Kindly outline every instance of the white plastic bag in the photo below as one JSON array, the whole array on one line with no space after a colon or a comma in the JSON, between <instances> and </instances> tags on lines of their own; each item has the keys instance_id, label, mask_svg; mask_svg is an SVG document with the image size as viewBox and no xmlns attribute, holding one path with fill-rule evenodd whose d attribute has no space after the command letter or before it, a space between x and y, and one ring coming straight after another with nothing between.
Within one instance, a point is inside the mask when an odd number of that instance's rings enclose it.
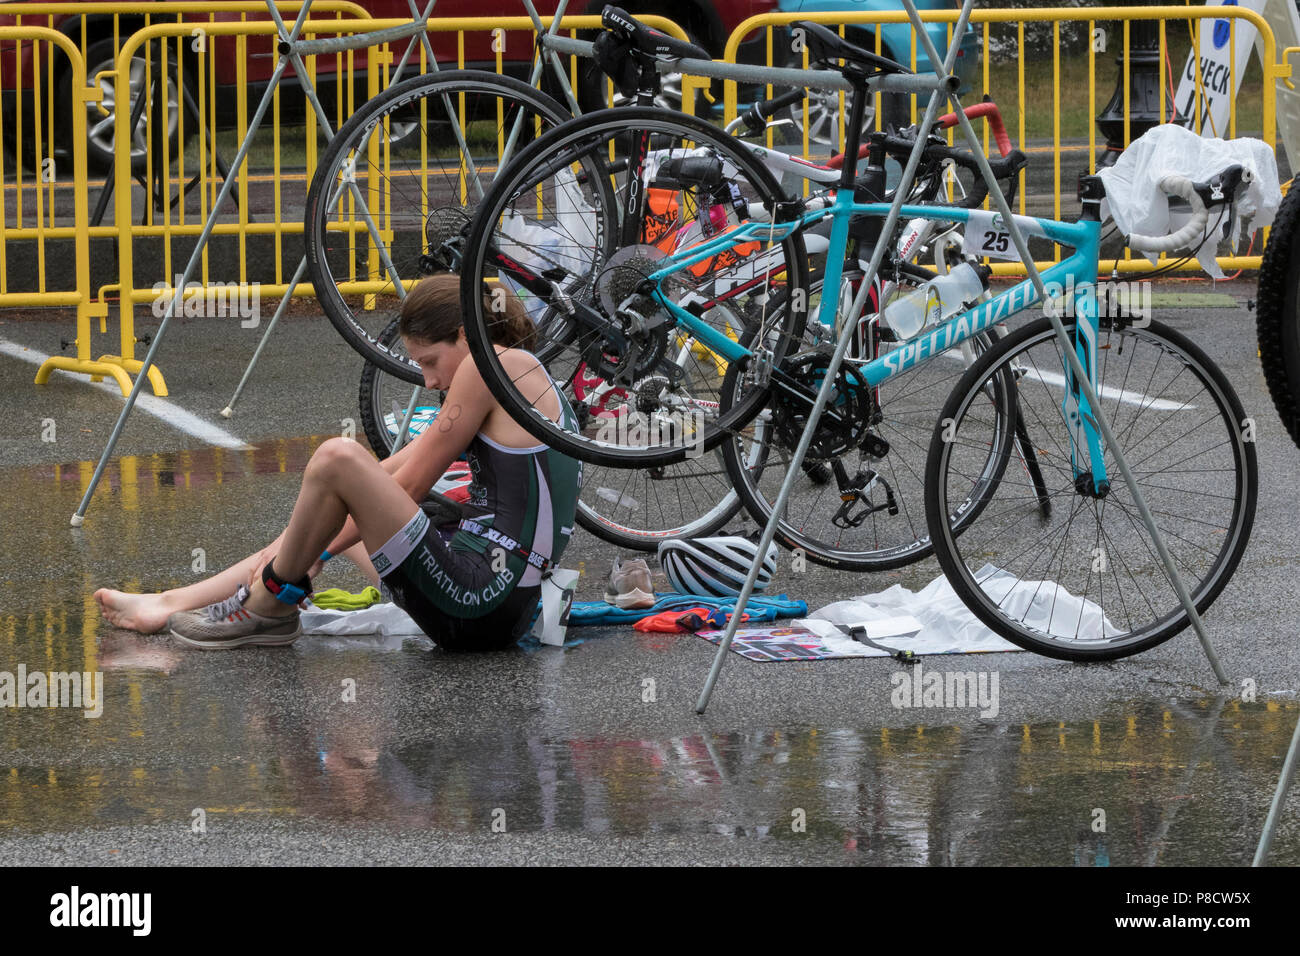
<instances>
[{"instance_id":1,"label":"white plastic bag","mask_svg":"<svg viewBox=\"0 0 1300 956\"><path fill-rule=\"evenodd\" d=\"M1113 166L1098 171L1107 192L1102 207L1103 220L1108 214L1123 235L1164 236L1183 225L1172 220L1167 197L1157 184L1167 174L1180 174L1195 182L1206 181L1230 165L1241 164L1255 177L1235 206L1236 221L1227 235L1235 248L1240 246L1243 236L1272 224L1282 197L1274 152L1261 139L1241 138L1228 141L1202 137L1178 125L1168 124L1155 127L1133 141ZM1219 213L1210 209L1209 234L1195 255L1204 270L1218 280L1225 277L1215 259L1220 230L1214 228ZM1148 259L1155 264L1158 255L1147 252Z\"/></svg>"}]
</instances>

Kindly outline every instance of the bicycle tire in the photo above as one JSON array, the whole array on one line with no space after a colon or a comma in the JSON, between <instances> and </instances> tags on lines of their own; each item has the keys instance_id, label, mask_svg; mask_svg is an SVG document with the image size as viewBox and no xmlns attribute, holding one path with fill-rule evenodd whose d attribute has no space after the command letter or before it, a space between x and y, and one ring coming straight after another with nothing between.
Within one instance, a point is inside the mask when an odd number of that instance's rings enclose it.
<instances>
[{"instance_id":1,"label":"bicycle tire","mask_svg":"<svg viewBox=\"0 0 1300 956\"><path fill-rule=\"evenodd\" d=\"M955 439L946 441L938 428L932 438L926 471L926 505L935 554L955 592L984 624L1015 645L1050 657L1076 661L1113 660L1144 651L1173 637L1189 622L1131 504L1131 495L1115 467L1107 467L1114 480L1108 494L1100 498L1077 490L1069 441L1062 442L1063 357L1050 321L1041 318L1012 333L973 364L950 397L942 413L955 423ZM1102 328L1097 360L1102 408L1125 455L1200 613L1206 611L1231 578L1248 542L1256 506L1258 471L1254 442L1248 438L1241 403L1221 370L1189 339L1158 322L1142 327ZM1040 516L1032 539L1019 553L1000 555L993 547L1000 540L1020 549L1026 519L1039 510L1036 492L1019 492L1005 477L986 503L982 522L968 523L954 534L947 521L950 476L959 490L965 483L953 459L961 454L965 406L990 373L1014 362L1021 368L1016 396L1058 504L1050 518ZM1199 449L1167 450L1181 438L1201 444ZM1042 543L1064 522L1064 537L1059 545ZM1205 463L1204 473L1173 469L1188 462ZM1162 427L1171 422L1182 433L1170 440ZM1117 581L1126 573L1132 592L1126 597ZM1189 540L1193 534L1208 534L1206 546ZM1069 318L1065 329L1073 334L1076 322ZM1169 510L1182 503L1190 514ZM1145 621L1144 603L1153 617Z\"/></svg>"},{"instance_id":2,"label":"bicycle tire","mask_svg":"<svg viewBox=\"0 0 1300 956\"><path fill-rule=\"evenodd\" d=\"M1260 359L1268 391L1283 425L1295 444L1300 447L1300 190L1292 189L1283 200L1271 229L1258 277L1256 327Z\"/></svg>"},{"instance_id":3,"label":"bicycle tire","mask_svg":"<svg viewBox=\"0 0 1300 956\"><path fill-rule=\"evenodd\" d=\"M401 82L367 101L347 120L327 146L311 182L306 203L304 241L307 270L323 312L346 342L369 362L414 385L423 381L419 366L391 354L377 339L395 313L406 286L428 270L420 260L427 250L429 213L449 208L459 214L464 200L459 191L473 185L468 170L472 165L480 180L483 176L471 156L468 163L445 117L446 103L454 103L464 115L454 119L468 143L482 137L483 129L473 130L484 110L501 117L496 128L498 147L519 114L530 136L540 127L552 128L571 116L564 107L548 95L516 79L482 71L458 70L421 75ZM385 201L382 220L392 233L391 243L378 237L367 227L359 234L374 244L371 261L387 256L401 280L395 283L390 272L383 276L378 293L344 293L339 289L360 274L355 260L357 226L336 221L331 202L339 186L364 166L367 183L382 183ZM456 184L447 173L435 173L435 186L429 189L432 148L445 141L454 142ZM382 164L374 168L365 148L377 134ZM385 174L383 154L391 165L396 151L398 165L405 164L400 176ZM349 189L349 216L355 216L356 198ZM414 121L424 132L424 138L406 131ZM399 123L405 131L395 137L392 124ZM349 303L348 298L363 300L359 308ZM488 109L494 99L498 109Z\"/></svg>"},{"instance_id":4,"label":"bicycle tire","mask_svg":"<svg viewBox=\"0 0 1300 956\"><path fill-rule=\"evenodd\" d=\"M490 390L512 418L542 442L582 461L612 467L670 466L718 446L725 437L759 413L765 396L754 392L745 403L722 411L716 403L692 394L683 399L669 383L644 402L652 407L645 415L656 415L673 400L699 420L677 431L666 431L668 440L637 445L617 440L621 425L603 428L614 415L595 425L579 409L583 427L577 434L566 431L534 409L532 396L521 395L498 358L481 289L493 276L498 248L518 246L514 201L522 196L527 209L534 192L544 196L547 177L562 175L578 189L608 184L617 174L612 144L631 130L642 132L658 143L692 143L731 164L749 200L772 203L788 198L767 169L739 142L696 118L649 107L626 107L586 115L561 125L533 142L497 177L476 214L465 249L462 272L462 300L470 349ZM554 356L546 365L573 399L572 382L583 366L582 355L606 355L610 350L601 332L571 339L564 366ZM789 290L806 288L806 256L801 236L797 232L769 247ZM752 304L769 291L772 267L764 283L704 299L716 305L727 297L727 306L703 310L715 324L747 326L752 320L730 298L755 293L745 301ZM624 268L608 264L611 251L580 265L591 279L584 301L596 310L600 282L610 269ZM600 235L607 238L619 231L617 204L591 202L603 220ZM800 335L804 315L797 311L788 315L776 341L778 352ZM695 359L696 382L720 371L718 356ZM560 215L538 198L539 214L556 223ZM657 378L652 373L635 379L634 390ZM710 272L699 281L705 285L728 273ZM643 242L622 251L640 255L649 245ZM636 411L642 413L643 392L637 392ZM680 212L689 217L684 189ZM662 335L674 335L670 317ZM601 318L611 326L617 321L602 311ZM682 217L677 235L687 231ZM616 432L616 441L599 438ZM511 224L512 233L501 227L502 221ZM766 267L768 251L759 254ZM765 310L757 321L767 322ZM680 439L688 431L691 441Z\"/></svg>"}]
</instances>

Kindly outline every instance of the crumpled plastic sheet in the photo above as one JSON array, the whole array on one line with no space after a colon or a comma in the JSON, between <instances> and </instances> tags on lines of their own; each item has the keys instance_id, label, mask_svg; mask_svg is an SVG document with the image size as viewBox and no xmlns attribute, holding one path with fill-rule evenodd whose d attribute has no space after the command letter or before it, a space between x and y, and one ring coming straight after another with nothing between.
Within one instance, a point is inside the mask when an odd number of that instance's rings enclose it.
<instances>
[{"instance_id":1,"label":"crumpled plastic sheet","mask_svg":"<svg viewBox=\"0 0 1300 956\"><path fill-rule=\"evenodd\" d=\"M1235 206L1235 222L1229 225L1228 237L1234 248L1240 248L1243 237L1272 224L1282 199L1275 155L1265 142L1247 137L1230 140L1202 137L1178 125L1168 124L1155 127L1131 142L1113 166L1098 171L1107 192L1102 207L1103 221L1108 214L1123 235L1164 236L1183 225L1171 218L1168 197L1158 185L1166 174L1181 174L1196 182L1207 180L1232 164L1240 164L1254 173L1254 179ZM1202 268L1217 280L1225 277L1215 258L1220 230L1213 227L1219 215L1210 209L1209 234L1195 254ZM1157 261L1157 254L1144 253L1153 264Z\"/></svg>"},{"instance_id":2,"label":"crumpled plastic sheet","mask_svg":"<svg viewBox=\"0 0 1300 956\"><path fill-rule=\"evenodd\" d=\"M829 648L850 656L884 656L885 652L854 642L834 625L863 625L869 637L889 647L926 655L1020 650L990 630L970 612L944 576L940 576L917 593L896 584L884 591L833 603L796 622L817 634ZM1104 615L1097 603L1074 595L1053 582L1018 580L1014 575L987 564L975 574L990 595L1002 602L1011 617L1025 620L1026 625L1064 635L1089 634L1109 636L1121 632ZM872 622L887 622L896 627L896 619L908 616L914 617L921 627L913 636L873 634Z\"/></svg>"}]
</instances>

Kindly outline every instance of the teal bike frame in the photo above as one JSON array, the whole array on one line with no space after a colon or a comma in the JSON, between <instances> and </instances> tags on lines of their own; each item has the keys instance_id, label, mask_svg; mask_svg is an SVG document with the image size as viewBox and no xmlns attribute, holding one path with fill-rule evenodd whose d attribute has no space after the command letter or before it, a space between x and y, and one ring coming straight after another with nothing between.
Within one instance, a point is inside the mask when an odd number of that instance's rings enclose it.
<instances>
[{"instance_id":1,"label":"teal bike frame","mask_svg":"<svg viewBox=\"0 0 1300 956\"><path fill-rule=\"evenodd\" d=\"M1073 289L1073 310L1077 321L1074 347L1095 391L1098 332L1096 293L1100 222L1086 219L1066 222L1017 215L1012 217L1024 234L1042 237L1074 248L1073 254L1041 273L1045 288ZM830 216L832 226L822 289L838 289L849 237L849 222L854 215L887 216L888 203L855 203L851 191L840 189L829 206L785 223L750 222L667 258L666 265L648 277L657 284L672 274L747 241L779 241ZM1022 312L1039 300L1034 284L1028 279L933 327L927 328L885 355L859 365L857 370L872 388L955 347L975 335ZM1099 428L1083 391L1077 387L1068 361L1063 368L1067 385L1062 410L1070 432L1072 463L1076 480L1089 473L1098 490L1109 485ZM732 363L753 356L749 349L668 299L658 287L655 297L697 341ZM971 210L904 204L899 216L943 222L968 222ZM834 328L839 296L822 295L816 321L828 329Z\"/></svg>"}]
</instances>

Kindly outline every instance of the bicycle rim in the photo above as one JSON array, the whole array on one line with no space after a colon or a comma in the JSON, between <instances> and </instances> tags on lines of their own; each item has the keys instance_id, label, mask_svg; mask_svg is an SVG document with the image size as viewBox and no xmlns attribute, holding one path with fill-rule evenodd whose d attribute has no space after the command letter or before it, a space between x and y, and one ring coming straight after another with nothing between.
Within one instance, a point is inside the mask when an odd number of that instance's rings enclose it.
<instances>
[{"instance_id":1,"label":"bicycle rim","mask_svg":"<svg viewBox=\"0 0 1300 956\"><path fill-rule=\"evenodd\" d=\"M380 332L394 319L407 289L424 274L454 268L458 257L455 248L475 206L497 172L499 155L515 136L516 150L569 117L552 98L519 81L478 71L451 71L415 77L392 87L366 103L344 124L327 148L311 184L307 201L305 250L309 275L325 314L354 349L387 372L416 385L423 380L417 365L389 351L379 340Z\"/></svg>"},{"instance_id":2,"label":"bicycle rim","mask_svg":"<svg viewBox=\"0 0 1300 956\"><path fill-rule=\"evenodd\" d=\"M967 372L943 411L955 425L948 439L936 428L927 465L927 513L938 559L955 590L982 621L1011 642L1049 656L1075 660L1113 659L1137 653L1173 636L1189 623L1110 453L1105 456L1112 487L1103 498L1078 492L1062 404L1065 394L1064 356L1047 319L1031 323L1006 338ZM1104 413L1199 611L1205 610L1227 583L1247 543L1255 509L1257 474L1255 448L1245 437L1241 406L1225 377L1196 346L1179 334L1152 322L1148 328L1102 329L1098 346L1099 415ZM971 481L965 464L982 441L980 423L967 414L971 401L991 374L1015 368L1018 406L1055 507L1047 518L1037 506L1037 493L1025 477L1010 468L990 494L980 516L953 533L948 519Z\"/></svg>"}]
</instances>

